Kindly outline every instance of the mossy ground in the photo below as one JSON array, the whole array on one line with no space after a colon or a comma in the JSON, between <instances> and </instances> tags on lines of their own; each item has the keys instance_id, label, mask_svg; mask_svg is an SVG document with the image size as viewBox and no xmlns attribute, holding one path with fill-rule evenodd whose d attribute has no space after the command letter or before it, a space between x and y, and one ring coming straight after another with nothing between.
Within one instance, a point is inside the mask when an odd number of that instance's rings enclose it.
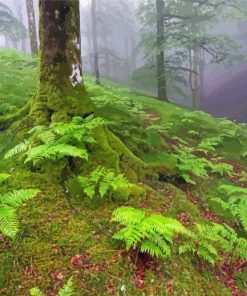
<instances>
[{"instance_id":1,"label":"mossy ground","mask_svg":"<svg viewBox=\"0 0 247 296\"><path fill-rule=\"evenodd\" d=\"M207 196L213 193L219 183L228 181L222 177L214 176L206 180L200 180L196 186L190 186L176 181L173 177L177 175L176 161L169 153L169 141L156 132L147 130L146 127L153 122L168 124L187 111L175 105L154 100L154 99L138 95L104 80L102 87L94 86L92 78L87 77L86 84L90 95L96 104L98 114L114 123L107 134L108 141L116 144L114 132L133 153L133 159L137 161L134 155L148 164L136 175L135 161L131 165L130 160L132 156L122 161L121 169L131 181L139 184L133 197L127 200L115 201L109 198L90 200L81 194L74 183L71 195L67 194L65 188L55 179L53 174L34 172L20 162L20 158L6 161L1 156L0 165L1 172L11 172L11 177L5 185L1 186L1 192L22 188L39 188L42 192L34 199L30 201L19 211L21 230L15 241L4 240L0 245L0 295L13 296L27 296L30 288L38 286L49 295L54 295L67 279L73 276L78 295L217 295L224 296L231 295L230 291L216 279L213 268L204 263L202 270L196 259L189 255L178 256L175 248L172 258L163 262L154 260L145 271L144 281L138 289L138 271L130 253L126 253L112 238L116 226L110 221L113 210L122 205L142 207L150 211L177 218L182 214L186 215L189 225L204 220L203 212L207 209L215 210L213 206L207 203ZM221 132L220 121L202 114L200 120L194 121L192 128L178 122L172 128L172 134L189 142L192 147L199 140L186 132L190 129L195 129L203 136L215 136ZM221 156L236 161L238 165L246 166L246 160L239 155L246 150L247 140L240 144L237 139L224 142L217 150ZM0 135L1 155L16 143L13 131L5 132ZM238 275L238 285L243 289L244 276ZM97 148L94 152L104 163L105 158ZM4 101L8 103L8 95L0 89L0 95L4 95ZM111 167L115 167L116 163L113 156ZM120 151L119 157L130 152ZM118 104L112 103L116 98L120 99ZM59 166L54 164L51 169L56 170ZM125 291L120 290L124 285Z\"/></svg>"}]
</instances>

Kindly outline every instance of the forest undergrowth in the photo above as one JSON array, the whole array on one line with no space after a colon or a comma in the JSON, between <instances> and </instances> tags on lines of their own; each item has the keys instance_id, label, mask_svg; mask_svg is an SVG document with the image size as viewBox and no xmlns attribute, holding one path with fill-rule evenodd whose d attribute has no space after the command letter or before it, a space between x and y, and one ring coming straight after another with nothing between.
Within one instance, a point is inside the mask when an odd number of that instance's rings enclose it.
<instances>
[{"instance_id":1,"label":"forest undergrowth","mask_svg":"<svg viewBox=\"0 0 247 296\"><path fill-rule=\"evenodd\" d=\"M39 126L24 132L20 128L22 121L14 122L9 129L1 128L0 144L0 295L60 295L224 295L245 296L247 286L247 182L247 126L224 119L218 119L199 111L192 112L173 104L159 101L105 80L98 87L91 76L85 76L86 88L97 108L97 114L86 118L74 117L69 123L53 123L48 126ZM11 51L0 50L0 65L3 78L0 83L0 119L22 108L35 90L36 59ZM106 127L110 130L107 141L111 141L113 133L133 152L135 164L126 163L123 158L121 168L114 167L114 160L92 162L91 156L95 151L95 139L92 131Z\"/></svg>"}]
</instances>

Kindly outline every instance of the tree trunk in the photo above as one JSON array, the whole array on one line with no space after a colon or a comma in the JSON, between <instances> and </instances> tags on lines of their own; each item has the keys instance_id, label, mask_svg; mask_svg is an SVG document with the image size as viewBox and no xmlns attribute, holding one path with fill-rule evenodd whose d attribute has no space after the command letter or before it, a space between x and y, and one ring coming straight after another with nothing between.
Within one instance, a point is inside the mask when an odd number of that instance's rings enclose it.
<instances>
[{"instance_id":1,"label":"tree trunk","mask_svg":"<svg viewBox=\"0 0 247 296\"><path fill-rule=\"evenodd\" d=\"M79 0L70 1L68 0L52 1L48 0L39 0L40 14L40 49L39 72L38 85L36 94L32 101L32 105L30 114L35 124L42 124L53 121L66 121L75 116L84 116L90 114L94 111L93 103L86 93L82 78L81 59L80 34Z\"/></svg>"},{"instance_id":2,"label":"tree trunk","mask_svg":"<svg viewBox=\"0 0 247 296\"><path fill-rule=\"evenodd\" d=\"M19 1L17 0L15 0L16 11L17 13L18 19L24 26L24 20L22 11L22 7ZM27 51L26 42L26 37L24 33L21 37L21 48L23 52L26 52Z\"/></svg>"},{"instance_id":3,"label":"tree trunk","mask_svg":"<svg viewBox=\"0 0 247 296\"><path fill-rule=\"evenodd\" d=\"M108 45L108 37L106 33L104 36L105 52L105 71L106 71L105 73L107 78L110 78L110 62L108 50L109 50Z\"/></svg>"},{"instance_id":4,"label":"tree trunk","mask_svg":"<svg viewBox=\"0 0 247 296\"><path fill-rule=\"evenodd\" d=\"M93 42L94 60L94 74L96 78L96 84L100 85L100 81L99 64L98 50L97 31L97 27L96 10L96 0L92 0L91 14L92 18L92 28Z\"/></svg>"},{"instance_id":5,"label":"tree trunk","mask_svg":"<svg viewBox=\"0 0 247 296\"><path fill-rule=\"evenodd\" d=\"M34 11L33 0L26 0L27 13L29 30L30 44L31 52L32 54L36 54L38 53L38 49L37 36L36 29L35 16Z\"/></svg>"},{"instance_id":6,"label":"tree trunk","mask_svg":"<svg viewBox=\"0 0 247 296\"><path fill-rule=\"evenodd\" d=\"M138 50L136 44L135 38L133 35L131 38L131 74L136 70L137 66L136 67L137 63L137 56Z\"/></svg>"},{"instance_id":7,"label":"tree trunk","mask_svg":"<svg viewBox=\"0 0 247 296\"><path fill-rule=\"evenodd\" d=\"M202 52L201 55L201 57L199 65L199 69L200 85L200 101L203 101L205 97L205 86L204 88L205 84L205 63L204 52Z\"/></svg>"},{"instance_id":8,"label":"tree trunk","mask_svg":"<svg viewBox=\"0 0 247 296\"><path fill-rule=\"evenodd\" d=\"M157 81L158 95L158 99L167 101L167 90L166 86L165 67L165 59L163 46L164 38L164 19L163 15L164 11L164 0L156 0L157 20L157 42L156 46L157 46L156 60L157 68Z\"/></svg>"},{"instance_id":9,"label":"tree trunk","mask_svg":"<svg viewBox=\"0 0 247 296\"><path fill-rule=\"evenodd\" d=\"M199 74L200 54L200 48L197 46L195 46L190 52L190 70L191 68L190 77L190 87L192 94L192 106L194 110L198 110L200 107L200 83Z\"/></svg>"},{"instance_id":10,"label":"tree trunk","mask_svg":"<svg viewBox=\"0 0 247 296\"><path fill-rule=\"evenodd\" d=\"M89 25L87 25L87 34L86 32L88 47L88 53L90 68L90 73L93 74L94 72L94 66L92 60L92 52L93 54L91 39L92 39L91 30Z\"/></svg>"}]
</instances>

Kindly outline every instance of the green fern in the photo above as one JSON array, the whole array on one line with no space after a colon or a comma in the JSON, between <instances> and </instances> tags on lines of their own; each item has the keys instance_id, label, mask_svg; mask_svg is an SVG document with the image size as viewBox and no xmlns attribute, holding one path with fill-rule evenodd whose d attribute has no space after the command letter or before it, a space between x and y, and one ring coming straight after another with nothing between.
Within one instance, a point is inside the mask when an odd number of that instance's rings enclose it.
<instances>
[{"instance_id":1,"label":"green fern","mask_svg":"<svg viewBox=\"0 0 247 296\"><path fill-rule=\"evenodd\" d=\"M2 174L4 173L0 174L0 185L1 185L11 176L8 174Z\"/></svg>"},{"instance_id":2,"label":"green fern","mask_svg":"<svg viewBox=\"0 0 247 296\"><path fill-rule=\"evenodd\" d=\"M148 216L145 210L137 209L130 207L122 207L117 209L113 212L113 216L112 221L118 222L123 228L114 234L113 239L119 240L125 244L127 250L133 249L137 249L141 252L151 254L149 255L164 259L171 256L171 246L174 237L176 233L184 233L187 231L180 222L176 220L169 218L164 217L160 215L155 214Z\"/></svg>"},{"instance_id":3,"label":"green fern","mask_svg":"<svg viewBox=\"0 0 247 296\"><path fill-rule=\"evenodd\" d=\"M225 210L229 210L234 217L242 224L243 228L247 231L247 189L233 185L222 185L218 187L217 192L220 197L215 198L211 199L216 202Z\"/></svg>"},{"instance_id":4,"label":"green fern","mask_svg":"<svg viewBox=\"0 0 247 296\"><path fill-rule=\"evenodd\" d=\"M62 289L59 290L58 295L59 296L74 296L75 294L75 290L72 279L71 277L67 282ZM44 296L45 294L38 288L34 288L30 289L30 296Z\"/></svg>"},{"instance_id":5,"label":"green fern","mask_svg":"<svg viewBox=\"0 0 247 296\"><path fill-rule=\"evenodd\" d=\"M46 160L55 161L67 157L74 157L86 160L88 159L88 153L84 145L87 143L94 143L95 141L92 135L92 130L101 125L110 123L101 118L95 118L91 115L84 119L80 117L74 117L70 123L52 123L49 127L41 126L37 126L29 131L30 138L24 142L14 147L5 154L5 158L12 157L17 154L24 153L25 157L25 163L31 163L36 166Z\"/></svg>"},{"instance_id":6,"label":"green fern","mask_svg":"<svg viewBox=\"0 0 247 296\"><path fill-rule=\"evenodd\" d=\"M122 174L116 174L113 170L109 169L104 168L106 167L99 166L88 176L79 176L78 179L79 182L82 187L84 192L88 197L92 199L98 192L101 197L104 197L111 189L114 193L115 192L119 189L127 189L131 187L131 185L124 175Z\"/></svg>"},{"instance_id":7,"label":"green fern","mask_svg":"<svg viewBox=\"0 0 247 296\"><path fill-rule=\"evenodd\" d=\"M17 145L6 153L4 157L5 159L10 158L16 155L27 151L29 147L29 143L28 141L24 141L24 142Z\"/></svg>"},{"instance_id":8,"label":"green fern","mask_svg":"<svg viewBox=\"0 0 247 296\"><path fill-rule=\"evenodd\" d=\"M210 175L210 173L217 173L222 176L226 174L230 176L233 174L233 167L226 163L220 162L218 158L213 158L211 161L203 157L198 157L194 154L194 150L190 147L182 146L183 147L178 147L178 151L172 154L175 158L176 157L178 162L176 166L184 180L188 183L195 185L196 183L193 177L200 178L208 178Z\"/></svg>"},{"instance_id":9,"label":"green fern","mask_svg":"<svg viewBox=\"0 0 247 296\"><path fill-rule=\"evenodd\" d=\"M0 196L0 230L4 235L8 236L13 239L16 235L20 228L18 219L17 214L17 209L26 201L36 196L40 191L36 189L23 189L19 190L14 190L16 191L6 193Z\"/></svg>"},{"instance_id":10,"label":"green fern","mask_svg":"<svg viewBox=\"0 0 247 296\"><path fill-rule=\"evenodd\" d=\"M71 277L60 291L59 290L58 296L71 296L75 295L75 291L72 279Z\"/></svg>"},{"instance_id":11,"label":"green fern","mask_svg":"<svg viewBox=\"0 0 247 296\"><path fill-rule=\"evenodd\" d=\"M247 256L247 239L239 238L234 230L228 226L215 223L211 223L209 224L196 224L194 230L186 232L185 240L179 248L179 254L187 253L191 253L197 256L203 260L213 265L220 260L220 252L225 252L229 253L234 257L239 256L246 260Z\"/></svg>"},{"instance_id":12,"label":"green fern","mask_svg":"<svg viewBox=\"0 0 247 296\"><path fill-rule=\"evenodd\" d=\"M40 289L36 288L32 288L31 290L30 288L30 296L45 296L45 295Z\"/></svg>"},{"instance_id":13,"label":"green fern","mask_svg":"<svg viewBox=\"0 0 247 296\"><path fill-rule=\"evenodd\" d=\"M211 152L215 152L217 146L223 141L223 137L221 135L219 136L211 137L203 139L199 145L198 144L197 151L201 151L207 154L207 153Z\"/></svg>"}]
</instances>

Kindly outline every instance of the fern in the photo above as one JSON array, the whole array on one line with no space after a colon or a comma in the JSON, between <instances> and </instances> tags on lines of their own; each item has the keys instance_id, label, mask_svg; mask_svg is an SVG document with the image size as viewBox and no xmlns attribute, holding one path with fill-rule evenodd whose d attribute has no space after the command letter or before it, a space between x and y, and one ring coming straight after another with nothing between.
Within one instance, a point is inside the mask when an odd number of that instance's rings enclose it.
<instances>
[{"instance_id":1,"label":"fern","mask_svg":"<svg viewBox=\"0 0 247 296\"><path fill-rule=\"evenodd\" d=\"M213 265L220 259L219 252L225 252L229 253L234 257L240 256L245 260L247 257L247 240L238 237L235 231L227 225L223 225L215 223L211 223L209 224L197 224L193 230L186 233L186 238L183 244L179 248L179 254L187 253L191 253L197 256L203 260Z\"/></svg>"},{"instance_id":2,"label":"fern","mask_svg":"<svg viewBox=\"0 0 247 296\"><path fill-rule=\"evenodd\" d=\"M71 277L60 291L59 290L58 296L71 296L75 295L75 291L72 279Z\"/></svg>"},{"instance_id":3,"label":"fern","mask_svg":"<svg viewBox=\"0 0 247 296\"><path fill-rule=\"evenodd\" d=\"M30 295L33 296L45 296L45 295L40 289L36 288L32 288L31 290L30 288Z\"/></svg>"},{"instance_id":4,"label":"fern","mask_svg":"<svg viewBox=\"0 0 247 296\"><path fill-rule=\"evenodd\" d=\"M104 168L106 167L99 166L88 176L79 176L78 179L79 182L82 187L84 192L89 198L93 198L98 192L101 197L104 197L111 189L114 193L115 192L119 189L126 189L130 188L131 184L129 182L123 174L116 174L113 170L109 169Z\"/></svg>"},{"instance_id":5,"label":"fern","mask_svg":"<svg viewBox=\"0 0 247 296\"><path fill-rule=\"evenodd\" d=\"M220 135L221 136L207 138L203 139L199 145L198 146L197 150L200 151L201 151L207 154L209 152L215 152L217 146L223 141L223 137Z\"/></svg>"},{"instance_id":6,"label":"fern","mask_svg":"<svg viewBox=\"0 0 247 296\"><path fill-rule=\"evenodd\" d=\"M92 135L92 130L101 125L108 124L109 122L101 118L95 118L91 115L84 119L80 117L74 117L70 123L52 123L49 127L41 126L37 126L29 131L30 137L27 141L16 146L10 150L5 154L5 158L13 157L15 154L25 153L25 163L31 163L35 166L46 160L55 161L67 157L74 157L86 160L88 159L88 154L84 144L89 143L94 143L95 141Z\"/></svg>"},{"instance_id":7,"label":"fern","mask_svg":"<svg viewBox=\"0 0 247 296\"><path fill-rule=\"evenodd\" d=\"M2 174L4 173L0 174L0 185L1 185L11 176L8 174Z\"/></svg>"},{"instance_id":8,"label":"fern","mask_svg":"<svg viewBox=\"0 0 247 296\"><path fill-rule=\"evenodd\" d=\"M16 155L24 152L28 150L29 146L29 142L28 141L24 141L24 142L17 145L6 153L4 157L5 159L10 158Z\"/></svg>"},{"instance_id":9,"label":"fern","mask_svg":"<svg viewBox=\"0 0 247 296\"><path fill-rule=\"evenodd\" d=\"M4 235L8 236L13 239L19 230L19 224L16 210L26 201L32 198L37 195L40 191L35 189L27 189L25 190L14 190L16 191L6 193L0 196L0 230Z\"/></svg>"},{"instance_id":10,"label":"fern","mask_svg":"<svg viewBox=\"0 0 247 296\"><path fill-rule=\"evenodd\" d=\"M148 217L146 211L140 209L136 209L131 207L122 207L117 209L113 212L113 216L112 221L118 222L123 228L114 234L113 238L122 241L125 245L127 250L133 249L137 249L141 252L151 254L149 255L164 259L171 256L171 246L174 237L176 233L182 233L186 232L186 231L182 224L176 220L158 215L154 214L149 216Z\"/></svg>"},{"instance_id":11,"label":"fern","mask_svg":"<svg viewBox=\"0 0 247 296\"><path fill-rule=\"evenodd\" d=\"M198 157L193 153L193 149L189 147L179 147L179 150L175 153L171 154L176 157L178 162L176 166L184 180L188 183L195 185L196 183L193 177L205 178L209 178L210 173L217 173L222 176L226 174L231 176L233 173L233 167L226 163L221 162L219 163L214 163L220 160L215 158L211 161L203 157Z\"/></svg>"},{"instance_id":12,"label":"fern","mask_svg":"<svg viewBox=\"0 0 247 296\"><path fill-rule=\"evenodd\" d=\"M72 279L71 277L67 282L62 289L59 290L58 295L59 296L74 296L75 294L75 290ZM38 288L33 288L29 290L31 296L44 296L45 294Z\"/></svg>"},{"instance_id":13,"label":"fern","mask_svg":"<svg viewBox=\"0 0 247 296\"><path fill-rule=\"evenodd\" d=\"M221 197L211 199L216 202L225 210L229 210L234 217L242 224L243 228L247 231L247 189L233 185L222 185L217 188L218 195Z\"/></svg>"}]
</instances>

